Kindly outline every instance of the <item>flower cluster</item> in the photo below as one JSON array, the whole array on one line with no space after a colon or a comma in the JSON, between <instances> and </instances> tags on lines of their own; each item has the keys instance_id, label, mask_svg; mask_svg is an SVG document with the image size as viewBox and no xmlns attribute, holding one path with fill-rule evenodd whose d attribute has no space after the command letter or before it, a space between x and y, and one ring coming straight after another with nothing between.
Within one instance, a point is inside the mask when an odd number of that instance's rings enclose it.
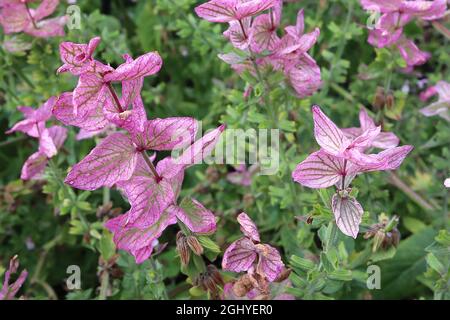
<instances>
[{"instance_id":1,"label":"flower cluster","mask_svg":"<svg viewBox=\"0 0 450 320\"><path fill-rule=\"evenodd\" d=\"M6 132L8 134L19 131L24 133L33 138L38 139L39 143L38 151L34 153L27 159L22 168L21 177L24 180L37 179L41 178L49 159L56 155L59 148L61 148L67 136L67 129L57 125L50 126L48 129L46 126L46 122L52 118L52 109L56 101L56 97L52 97L37 110L27 106L21 106L17 109L24 114L25 118L14 125L11 129Z\"/></svg>"},{"instance_id":2,"label":"flower cluster","mask_svg":"<svg viewBox=\"0 0 450 320\"><path fill-rule=\"evenodd\" d=\"M304 33L304 14L302 9L298 13L296 25L284 27L285 33L281 38L278 34L278 28L280 28L283 0L212 0L199 6L195 10L198 16L210 22L229 23L229 27L223 34L237 50L241 50L241 55L234 52L218 55L222 60L229 64L238 72L248 70L254 74L258 74L260 68L270 68L274 70L283 72L287 81L295 91L296 95L301 98L311 95L321 87L320 69L312 57L307 52L315 43L320 34L318 27L310 33Z\"/></svg>"},{"instance_id":3,"label":"flower cluster","mask_svg":"<svg viewBox=\"0 0 450 320\"><path fill-rule=\"evenodd\" d=\"M16 273L19 267L19 262L16 254L10 261L8 270L5 273L4 282L2 287L0 290L0 300L12 300L15 296L25 281L29 273L25 270L22 270L17 280L10 284L11 275Z\"/></svg>"},{"instance_id":4,"label":"flower cluster","mask_svg":"<svg viewBox=\"0 0 450 320\"><path fill-rule=\"evenodd\" d=\"M67 16L55 17L57 18L44 19L54 13L59 3L59 0L43 0L36 9L30 8L30 3L37 1L33 0L0 0L0 24L3 28L5 34L9 34L23 32L32 36L44 38L58 36L64 36L64 26L67 20Z\"/></svg>"},{"instance_id":5,"label":"flower cluster","mask_svg":"<svg viewBox=\"0 0 450 320\"><path fill-rule=\"evenodd\" d=\"M404 26L415 18L429 21L439 19L444 16L447 6L447 0L422 1L416 0L411 1L407 0L360 0L362 7L368 11L382 14L372 30L370 30L368 41L371 45L381 48L393 46L397 48L409 67L423 64L429 59L430 54L426 52L422 52L413 41L407 38L403 33Z\"/></svg>"},{"instance_id":6,"label":"flower cluster","mask_svg":"<svg viewBox=\"0 0 450 320\"><path fill-rule=\"evenodd\" d=\"M134 60L128 55L124 55L125 62L115 69L93 58L94 51L100 42L100 38L94 38L87 44L78 44L65 42L60 45L61 60L65 63L59 68L59 72L69 72L79 77L78 85L73 92L66 92L59 97L53 110L55 117L65 124L78 127L87 132L98 132L112 126L123 131L109 133L83 160L73 166L64 181L71 186L83 190L94 190L99 188L116 186L124 192L131 205L131 209L123 215L108 221L106 227L114 233L114 240L118 248L128 251L134 255L138 263L142 262L150 256L155 241L167 226L175 223L179 220L195 233L208 233L215 229L214 215L194 199L186 199L178 206L177 201L186 168L200 161L211 153L223 130L224 125L212 131L194 143L197 132L198 125L195 119L186 117L178 117L148 120L141 96L144 77L157 73L162 65L162 60L158 53L152 52L143 55ZM178 158L166 157L153 166L154 158L147 155L147 151L168 151L188 147ZM113 83L121 84L122 94L120 98L114 88Z\"/></svg>"},{"instance_id":7,"label":"flower cluster","mask_svg":"<svg viewBox=\"0 0 450 320\"><path fill-rule=\"evenodd\" d=\"M224 270L236 272L248 272L238 280L234 285L233 291L240 297L246 295L255 296L259 294L269 292L269 284L279 279L284 269L284 265L277 249L267 244L261 243L259 233L257 227L247 214L243 212L237 216L241 231L245 236L233 242L226 250L222 262L222 266ZM240 288L243 283L246 283L244 293Z\"/></svg>"},{"instance_id":8,"label":"flower cluster","mask_svg":"<svg viewBox=\"0 0 450 320\"><path fill-rule=\"evenodd\" d=\"M361 128L340 129L324 114L318 106L313 106L314 130L315 138L321 149L313 153L297 166L292 176L295 181L309 188L327 188L335 185L338 191L333 195L331 207L338 227L346 235L356 238L358 234L363 212L362 207L351 194L350 184L357 175L365 172L397 169L413 147L408 145L397 147L399 140L393 133L380 132L382 127L377 127L365 110L361 110L360 115ZM373 148L385 149L379 153L371 154L366 153Z\"/></svg>"}]
</instances>

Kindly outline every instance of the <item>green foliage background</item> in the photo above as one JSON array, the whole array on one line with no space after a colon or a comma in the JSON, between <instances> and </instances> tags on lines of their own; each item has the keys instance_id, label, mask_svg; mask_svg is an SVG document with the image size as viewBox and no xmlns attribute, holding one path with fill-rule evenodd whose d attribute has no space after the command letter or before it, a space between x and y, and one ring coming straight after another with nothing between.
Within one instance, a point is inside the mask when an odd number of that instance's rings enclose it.
<instances>
[{"instance_id":1,"label":"green foliage background","mask_svg":"<svg viewBox=\"0 0 450 320\"><path fill-rule=\"evenodd\" d=\"M223 250L240 235L235 214L245 211L255 220L262 233L262 240L279 248L286 264L292 268L290 293L305 299L414 299L449 299L449 191L443 187L443 180L450 175L450 124L439 117L425 118L418 111L425 104L418 99L419 79L427 78L430 84L443 80L449 81L449 41L429 24L410 23L405 32L434 57L409 75L398 70L404 66L397 52L386 49L375 49L368 44L365 24L368 17L356 0L305 0L284 4L283 25L294 24L298 9L305 8L306 30L321 29L319 41L310 52L321 68L324 84L321 90L308 99L295 99L276 74L268 75L268 81L276 88L269 93L277 112L276 119L283 133L280 169L276 176L260 176L254 179L251 188L234 186L225 179L232 168L224 165L198 166L188 171L183 193L192 193L219 218L217 233L211 237ZM22 266L31 273L20 294L30 299L87 299L102 298L101 283L107 284L106 295L111 299L207 298L204 292L190 289L191 285L180 271L179 259L175 250L175 228L167 230L159 242L168 242L167 248L141 265L136 265L130 255L121 251L114 266L106 266L102 261L111 259L116 252L110 234L101 226L105 217L98 214L106 196L121 213L128 209L128 204L116 190L88 192L73 190L60 184L68 168L84 157L95 144L94 140L75 141L73 127L63 149L47 172L47 182L22 182L19 178L22 164L36 148L36 143L19 134L10 136L2 135L0 149L0 278L11 256L18 253ZM120 64L123 52L136 56L155 49L163 57L164 67L157 77L146 78L142 92L148 117L191 116L203 121L204 130L224 121L231 128L266 128L270 126L269 111L260 107L258 93L261 85L249 75L238 76L216 56L232 49L222 36L225 26L200 20L194 13L195 0L101 1L80 0L82 29L68 31L64 40L84 43L96 35L103 38L95 56L113 66ZM365 211L362 230L377 222L381 213L400 216L399 230L403 238L396 249L372 253L372 240L364 240L361 234L356 241L339 233L333 241L336 245L328 248L331 213L326 200L331 194L304 188L290 180L290 174L297 164L317 148L312 132L311 104L319 104L340 127L357 126L359 108L365 106L376 113L373 102L377 87L384 87L394 95L394 105L385 114L385 127L399 136L402 144L412 144L416 148L394 175L405 184L392 183L392 173L370 173L355 179L354 186ZM20 55L0 50L0 131L4 132L22 117L15 107L22 105L38 106L51 96L74 89L76 78L70 75L55 75L60 64L58 46L63 38L37 39L21 35L25 41L32 41L32 49ZM82 269L82 290L70 291L65 287L66 267L73 264ZM381 267L381 290L368 290L366 286L366 267L374 262ZM255 86L254 94L247 100L242 97L248 84ZM305 223L299 216L313 216L312 224ZM65 11L65 3L59 7L60 14ZM210 257L220 267L220 255L216 260ZM110 277L104 281L105 269Z\"/></svg>"}]
</instances>

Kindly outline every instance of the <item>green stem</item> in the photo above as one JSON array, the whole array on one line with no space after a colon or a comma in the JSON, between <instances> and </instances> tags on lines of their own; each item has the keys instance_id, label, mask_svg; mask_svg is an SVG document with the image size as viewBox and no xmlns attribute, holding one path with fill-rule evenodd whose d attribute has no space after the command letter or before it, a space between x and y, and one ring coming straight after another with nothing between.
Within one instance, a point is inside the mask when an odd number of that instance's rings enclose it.
<instances>
[{"instance_id":1,"label":"green stem","mask_svg":"<svg viewBox=\"0 0 450 320\"><path fill-rule=\"evenodd\" d=\"M107 293L109 285L109 273L106 271L108 270L104 270L101 275L101 283L99 297L98 299L101 300L106 300L107 296Z\"/></svg>"},{"instance_id":2,"label":"green stem","mask_svg":"<svg viewBox=\"0 0 450 320\"><path fill-rule=\"evenodd\" d=\"M35 89L35 87L34 85L22 71L20 68L17 68L13 69L14 73L28 85L31 89Z\"/></svg>"},{"instance_id":3,"label":"green stem","mask_svg":"<svg viewBox=\"0 0 450 320\"><path fill-rule=\"evenodd\" d=\"M109 203L110 201L110 189L106 187L103 187L103 205L105 205Z\"/></svg>"},{"instance_id":4,"label":"green stem","mask_svg":"<svg viewBox=\"0 0 450 320\"><path fill-rule=\"evenodd\" d=\"M331 220L328 227L330 229L329 236L326 242L325 250L324 251L325 253L329 252L330 248L334 247L336 243L337 237L337 226L334 220Z\"/></svg>"},{"instance_id":5,"label":"green stem","mask_svg":"<svg viewBox=\"0 0 450 320\"><path fill-rule=\"evenodd\" d=\"M330 67L329 74L329 79L325 84L321 92L321 96L323 97L327 95L329 90L330 85L332 82L334 78L334 74L335 66L338 65L338 62L341 58L343 54L345 47L347 41L346 41L344 37L340 42L338 46L338 48L335 55ZM343 34L347 34L350 24L353 13L354 1L352 0L350 2L349 0L349 5L347 14L343 30Z\"/></svg>"},{"instance_id":6,"label":"green stem","mask_svg":"<svg viewBox=\"0 0 450 320\"><path fill-rule=\"evenodd\" d=\"M433 27L448 39L450 40L450 30L447 29L444 25L437 21L433 21L432 23Z\"/></svg>"},{"instance_id":7,"label":"green stem","mask_svg":"<svg viewBox=\"0 0 450 320\"><path fill-rule=\"evenodd\" d=\"M0 142L0 148L3 147L4 147L17 142L26 140L28 138L25 136L19 136L21 137L17 137L6 141Z\"/></svg>"},{"instance_id":8,"label":"green stem","mask_svg":"<svg viewBox=\"0 0 450 320\"><path fill-rule=\"evenodd\" d=\"M393 185L395 186L402 191L412 200L423 209L427 211L434 210L435 208L428 202L413 190L404 182L393 172L389 172L389 182Z\"/></svg>"}]
</instances>

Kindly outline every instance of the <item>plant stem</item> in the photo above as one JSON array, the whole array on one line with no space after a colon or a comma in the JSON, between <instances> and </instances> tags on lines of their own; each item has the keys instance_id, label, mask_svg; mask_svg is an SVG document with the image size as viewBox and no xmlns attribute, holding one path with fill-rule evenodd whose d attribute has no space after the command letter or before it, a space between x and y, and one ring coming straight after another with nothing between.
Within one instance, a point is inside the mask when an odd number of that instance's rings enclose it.
<instances>
[{"instance_id":1,"label":"plant stem","mask_svg":"<svg viewBox=\"0 0 450 320\"><path fill-rule=\"evenodd\" d=\"M156 169L153 164L149 157L148 156L145 150L141 152L141 153L146 163L157 181L161 181L162 180L161 176L157 173Z\"/></svg>"},{"instance_id":2,"label":"plant stem","mask_svg":"<svg viewBox=\"0 0 450 320\"><path fill-rule=\"evenodd\" d=\"M434 206L429 203L413 190L404 182L393 172L389 172L389 182L405 193L406 195L423 209L427 211L434 210Z\"/></svg>"},{"instance_id":3,"label":"plant stem","mask_svg":"<svg viewBox=\"0 0 450 320\"><path fill-rule=\"evenodd\" d=\"M110 202L110 189L106 187L103 187L103 205L105 205Z\"/></svg>"},{"instance_id":4,"label":"plant stem","mask_svg":"<svg viewBox=\"0 0 450 320\"><path fill-rule=\"evenodd\" d=\"M26 140L28 138L25 136L19 136L21 137L17 137L6 141L0 142L0 148L3 147L4 147L17 142Z\"/></svg>"},{"instance_id":5,"label":"plant stem","mask_svg":"<svg viewBox=\"0 0 450 320\"><path fill-rule=\"evenodd\" d=\"M450 40L450 30L447 29L444 25L437 21L433 21L432 23L433 27L448 39Z\"/></svg>"},{"instance_id":6,"label":"plant stem","mask_svg":"<svg viewBox=\"0 0 450 320\"><path fill-rule=\"evenodd\" d=\"M107 293L109 285L109 273L106 271L108 270L104 270L101 275L101 283L99 297L98 299L101 300L106 300L107 296Z\"/></svg>"},{"instance_id":7,"label":"plant stem","mask_svg":"<svg viewBox=\"0 0 450 320\"><path fill-rule=\"evenodd\" d=\"M40 29L37 26L35 21L32 15L31 16L31 12L29 6L27 2L25 2L26 10L29 17L32 23L34 28L36 29Z\"/></svg>"},{"instance_id":8,"label":"plant stem","mask_svg":"<svg viewBox=\"0 0 450 320\"><path fill-rule=\"evenodd\" d=\"M120 113L124 112L123 108L122 107L119 99L118 98L117 94L114 89L111 83L109 82L105 85L107 85L108 89L112 96L118 109Z\"/></svg>"},{"instance_id":9,"label":"plant stem","mask_svg":"<svg viewBox=\"0 0 450 320\"><path fill-rule=\"evenodd\" d=\"M334 247L336 242L337 236L337 226L334 220L331 220L329 224L330 231L328 239L327 239L325 248L324 252L329 252L330 248Z\"/></svg>"}]
</instances>

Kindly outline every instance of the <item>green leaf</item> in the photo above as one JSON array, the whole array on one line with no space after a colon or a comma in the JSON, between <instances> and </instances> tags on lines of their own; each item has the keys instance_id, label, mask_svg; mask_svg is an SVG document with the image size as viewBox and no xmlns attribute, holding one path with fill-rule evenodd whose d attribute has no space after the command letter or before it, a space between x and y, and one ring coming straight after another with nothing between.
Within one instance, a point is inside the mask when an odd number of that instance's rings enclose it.
<instances>
[{"instance_id":1,"label":"green leaf","mask_svg":"<svg viewBox=\"0 0 450 320\"><path fill-rule=\"evenodd\" d=\"M381 271L381 289L374 292L375 299L402 299L412 296L420 290L422 286L417 277L426 271L425 249L433 240L437 231L429 227L402 241L398 246L396 254L393 259L387 260L379 264Z\"/></svg>"},{"instance_id":2,"label":"green leaf","mask_svg":"<svg viewBox=\"0 0 450 320\"><path fill-rule=\"evenodd\" d=\"M314 269L316 265L315 264L315 263L310 260L300 257L293 255L292 254L290 261L291 265L294 267L299 268L303 270L308 271Z\"/></svg>"}]
</instances>

